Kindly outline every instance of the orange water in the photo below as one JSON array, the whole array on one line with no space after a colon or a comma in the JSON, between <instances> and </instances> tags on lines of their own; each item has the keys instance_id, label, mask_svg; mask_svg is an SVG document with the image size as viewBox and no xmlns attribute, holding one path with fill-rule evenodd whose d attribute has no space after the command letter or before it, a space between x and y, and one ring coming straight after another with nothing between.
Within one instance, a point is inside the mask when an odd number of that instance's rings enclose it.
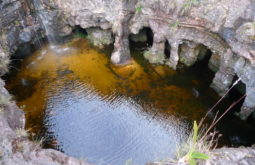
<instances>
[{"instance_id":1,"label":"orange water","mask_svg":"<svg viewBox=\"0 0 255 165\"><path fill-rule=\"evenodd\" d=\"M72 156L83 158L89 162L96 164L124 165L127 160L132 160L133 164L144 164L149 161L162 160L173 158L176 148L185 137L189 134L190 124L193 120L200 120L203 116L211 103L204 103L205 98L213 98L215 95L207 84L203 85L207 80L201 75L186 71L178 73L165 66L154 66L147 63L141 56L141 51L132 52L134 60L129 66L117 67L110 64L108 51L92 48L85 39L76 39L71 42L58 46L46 45L22 62L21 68L17 74L8 80L8 88L16 97L19 106L24 108L27 120L26 127L37 136L44 136L47 146L58 149Z\"/></svg>"}]
</instances>

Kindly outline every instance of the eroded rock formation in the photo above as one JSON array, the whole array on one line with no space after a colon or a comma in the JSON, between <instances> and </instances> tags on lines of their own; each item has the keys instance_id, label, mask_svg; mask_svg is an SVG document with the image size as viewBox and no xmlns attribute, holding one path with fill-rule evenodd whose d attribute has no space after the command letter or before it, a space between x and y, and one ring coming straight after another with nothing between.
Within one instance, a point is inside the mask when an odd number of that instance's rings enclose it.
<instances>
[{"instance_id":1,"label":"eroded rock formation","mask_svg":"<svg viewBox=\"0 0 255 165\"><path fill-rule=\"evenodd\" d=\"M57 38L71 33L71 27L79 25L82 29L87 29L89 38L93 39L94 44L100 46L112 43L114 38L114 49L111 59L114 64L123 64L128 62L131 57L129 47L129 38L130 34L136 34L144 28L150 28L153 33L153 46L147 50L144 55L152 63L165 64L174 69L177 68L178 63L183 63L188 66L193 65L201 54L204 54L201 45L211 50L213 54L208 65L213 69L216 73L211 86L222 96L232 84L236 75L245 84L247 89L245 101L240 113L241 119L247 119L255 108L254 80L255 74L255 15L255 4L254 0L243 0L239 1L231 0L222 1L212 0L205 1L177 0L173 1L163 0L107 0L92 0L86 1L78 0L30 1L14 1L9 0L1 3L1 30L2 46L4 50L8 50L6 54L13 53L17 48L17 46L27 42L36 42L39 33L39 38L45 35ZM166 42L170 44L170 57L166 56L164 53ZM12 25L5 29L6 25ZM41 13L36 15L37 12Z\"/></svg>"},{"instance_id":2,"label":"eroded rock formation","mask_svg":"<svg viewBox=\"0 0 255 165\"><path fill-rule=\"evenodd\" d=\"M169 0L140 0L136 1L124 0L91 0L87 1L77 0L56 0L57 5L66 15L71 26L80 25L83 29L94 27L98 27L104 30L110 30L115 37L114 48L112 55L112 62L117 63L125 63L130 57L128 38L129 34L136 34L144 28L150 28L154 35L152 47L145 52L145 57L152 63L165 64L176 70L179 61L189 66L193 65L198 58L201 44L211 50L213 54L209 63L210 68L217 72L211 86L222 96L232 84L235 76L238 76L247 87L246 98L240 113L241 119L246 119L252 113L255 108L255 98L253 90L255 87L253 83L255 66L255 0L228 0L224 1L214 0L201 1L181 0L167 1ZM169 59L164 54L165 44L166 40L171 46Z\"/></svg>"},{"instance_id":3,"label":"eroded rock formation","mask_svg":"<svg viewBox=\"0 0 255 165\"><path fill-rule=\"evenodd\" d=\"M15 101L12 101L11 97L7 90L5 89L3 80L0 79L0 165L26 165L30 164L47 165L86 165L87 163L68 156L58 151L50 149L42 149L40 145L30 141L25 131L25 119L24 112L16 105ZM10 61L10 56L21 46L26 43L35 43L46 34L45 33L38 17L31 12L32 7L28 5L33 5L28 1L6 0L4 1L0 1L0 74L1 76L9 70L8 65Z\"/></svg>"},{"instance_id":4,"label":"eroded rock formation","mask_svg":"<svg viewBox=\"0 0 255 165\"><path fill-rule=\"evenodd\" d=\"M35 43L47 35L56 38L65 36L71 33L73 27L78 26L87 30L88 34L94 42L94 44L100 46L114 42L114 49L111 59L113 63L118 64L127 63L131 57L129 47L129 41L128 39L131 34L136 34L144 28L150 28L153 33L153 42L152 47L147 50L144 55L150 62L154 63L165 64L175 70L180 62L188 66L193 65L198 59L203 58L206 48L211 50L212 55L208 65L216 73L211 86L222 96L232 84L236 75L246 86L246 97L240 113L241 119L247 119L255 108L255 0L249 0L174 0L72 0L0 0L0 74L2 75L8 71L8 66L10 57L18 48L26 43ZM19 128L24 128L24 117L21 111L16 107L14 103L6 104L1 103L0 116L0 129L1 133L0 156L0 162L6 164L28 164L27 159L31 162L39 164L45 164L44 160L36 158L36 155L40 155L51 164L83 164L82 162L65 156L57 151L47 150L43 150L37 147L26 139L18 137L15 130ZM26 143L28 147L23 150L18 152L13 149L16 145L17 140L22 145ZM164 54L166 42L170 45L170 55L169 57ZM1 91L1 97L5 98L9 94L5 91ZM2 81L0 88L4 90Z\"/></svg>"}]
</instances>

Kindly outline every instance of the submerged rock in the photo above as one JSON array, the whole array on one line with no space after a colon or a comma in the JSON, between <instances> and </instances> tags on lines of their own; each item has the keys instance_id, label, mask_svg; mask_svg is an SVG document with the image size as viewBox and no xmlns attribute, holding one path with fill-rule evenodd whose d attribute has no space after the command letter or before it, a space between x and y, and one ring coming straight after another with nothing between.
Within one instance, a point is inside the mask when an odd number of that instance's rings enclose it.
<instances>
[{"instance_id":1,"label":"submerged rock","mask_svg":"<svg viewBox=\"0 0 255 165\"><path fill-rule=\"evenodd\" d=\"M195 51L197 44L202 44L212 51L213 55L210 61L210 67L217 72L211 86L222 96L231 86L233 82L234 76L238 76L246 86L246 98L240 113L241 119L247 119L255 108L255 44L254 40L255 4L254 0L223 0L192 1L168 0L89 0L42 0L43 5L44 19L48 21L48 29L44 27L40 21L39 17L34 14L34 9L31 1L21 0L8 0L0 1L0 75L7 73L10 55L15 52L20 45L24 43L36 43L38 39L47 36L62 37L70 34L73 26L79 26L85 29L105 29L105 32L93 30L89 33L95 40L105 36L108 40L96 41L96 45L107 44L112 42L111 33L115 36L114 45L114 50L111 57L112 62L116 64L124 64L131 60L129 45L129 34L136 34L144 27L151 29L154 35L153 45L149 50L145 56L151 63L165 64L176 70L179 60L189 66L195 63L197 59L197 52ZM23 138L19 139L15 132L15 128L24 128L24 116L14 103L8 101L7 104L1 104L0 119L0 163L8 165L17 164L17 165L26 164L73 164L71 165L86 164L81 161L66 156L58 151L40 149L34 144ZM250 148L242 149L228 149L224 148L215 150L212 159L208 160L205 164L252 164L255 162L254 157L254 149ZM171 47L169 60L166 58L164 53L166 40ZM183 48L179 47L184 41L188 41L194 44ZM7 93L1 82L0 89ZM185 49L192 52L185 54ZM26 32L26 28L31 29ZM6 94L2 94L4 99Z\"/></svg>"}]
</instances>

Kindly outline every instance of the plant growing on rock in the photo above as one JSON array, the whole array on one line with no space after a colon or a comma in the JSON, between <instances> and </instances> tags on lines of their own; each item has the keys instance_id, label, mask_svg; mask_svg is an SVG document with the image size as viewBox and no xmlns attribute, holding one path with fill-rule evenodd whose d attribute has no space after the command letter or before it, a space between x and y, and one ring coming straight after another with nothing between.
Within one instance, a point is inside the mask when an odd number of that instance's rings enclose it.
<instances>
[{"instance_id":1,"label":"plant growing on rock","mask_svg":"<svg viewBox=\"0 0 255 165\"><path fill-rule=\"evenodd\" d=\"M9 67L10 61L9 57L5 57L5 56L1 54L1 51L0 53L0 75L2 75L6 73L6 71L7 73L9 69L8 65Z\"/></svg>"},{"instance_id":2,"label":"plant growing on rock","mask_svg":"<svg viewBox=\"0 0 255 165\"><path fill-rule=\"evenodd\" d=\"M187 0L184 4L184 8L191 8L191 7L199 4L199 0Z\"/></svg>"},{"instance_id":3,"label":"plant growing on rock","mask_svg":"<svg viewBox=\"0 0 255 165\"><path fill-rule=\"evenodd\" d=\"M28 131L22 128L18 128L17 130L16 128L16 135L19 137L28 137L29 136Z\"/></svg>"},{"instance_id":4,"label":"plant growing on rock","mask_svg":"<svg viewBox=\"0 0 255 165\"><path fill-rule=\"evenodd\" d=\"M187 146L184 146L184 150L188 150L187 154L178 161L181 163L189 163L189 165L196 165L196 160L200 159L205 160L211 158L208 156L210 155L204 154L209 152L212 146L210 146L214 143L207 143L207 140L209 139L204 139L202 138L202 134L199 134L198 126L196 121L194 121L192 137L191 135L188 140ZM213 142L213 137L212 140L209 142ZM181 150L180 152L182 152Z\"/></svg>"},{"instance_id":5,"label":"plant growing on rock","mask_svg":"<svg viewBox=\"0 0 255 165\"><path fill-rule=\"evenodd\" d=\"M174 30L176 30L180 24L179 20L176 20L176 21L170 24L170 27Z\"/></svg>"},{"instance_id":6,"label":"plant growing on rock","mask_svg":"<svg viewBox=\"0 0 255 165\"><path fill-rule=\"evenodd\" d=\"M186 0L183 5L183 9L182 14L184 14L189 11L192 7L197 5L201 2L198 0Z\"/></svg>"},{"instance_id":7,"label":"plant growing on rock","mask_svg":"<svg viewBox=\"0 0 255 165\"><path fill-rule=\"evenodd\" d=\"M41 147L45 141L47 139L45 138L40 136L36 136L33 132L32 134L31 137L32 135L32 140L37 146Z\"/></svg>"},{"instance_id":8,"label":"plant growing on rock","mask_svg":"<svg viewBox=\"0 0 255 165\"><path fill-rule=\"evenodd\" d=\"M218 115L218 110L212 122L209 126L208 128L203 128L202 126L205 119L208 115L208 114L214 110L214 109L223 99L230 91L241 79L239 78L232 86L218 101L206 114L202 119L199 124L198 127L196 121L194 123L193 127L193 131L191 135L186 142L182 147L177 154L177 155L179 162L184 163L182 162L188 163L191 165L196 165L196 160L199 159L205 160L211 158L206 154L210 154L210 151L216 148L218 139L220 136L215 130L213 131L214 128L219 121L237 104L247 95L244 95L234 102L219 116Z\"/></svg>"},{"instance_id":9,"label":"plant growing on rock","mask_svg":"<svg viewBox=\"0 0 255 165\"><path fill-rule=\"evenodd\" d=\"M143 6L142 5L138 5L135 9L136 14L137 13L141 13Z\"/></svg>"}]
</instances>

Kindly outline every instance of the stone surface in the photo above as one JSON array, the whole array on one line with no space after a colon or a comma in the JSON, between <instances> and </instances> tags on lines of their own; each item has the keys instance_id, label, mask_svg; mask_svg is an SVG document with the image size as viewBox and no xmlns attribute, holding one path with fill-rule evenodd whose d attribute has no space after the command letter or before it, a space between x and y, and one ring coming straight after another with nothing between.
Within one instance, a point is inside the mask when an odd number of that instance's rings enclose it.
<instances>
[{"instance_id":1,"label":"stone surface","mask_svg":"<svg viewBox=\"0 0 255 165\"><path fill-rule=\"evenodd\" d=\"M47 36L50 41L69 35L72 31L72 27L79 26L84 29L92 28L101 29L100 35L92 30L91 36L106 35L108 39L107 44L110 43L109 34L113 34L115 38L114 43L114 49L111 59L114 64L125 64L131 59L129 47L129 38L130 34L137 34L142 28L148 28L152 30L154 37L152 47L148 49L146 57L151 63L165 64L174 69L176 69L180 61L189 66L193 64L199 58L196 49L197 45L202 45L211 50L213 54L209 64L216 72L215 77L212 83L212 87L222 96L232 84L234 76L238 76L246 86L246 93L247 95L240 113L241 119L246 119L255 110L255 98L253 90L255 86L255 45L254 40L255 0L209 0L205 1L173 0L81 0L0 0L0 76L8 71L8 67L10 55L14 53L20 45L27 43L31 44L36 43L39 39ZM86 164L80 161L66 156L58 151L48 150L44 150L39 147L25 138L21 138L16 134L15 129L24 127L24 117L22 113L15 104L8 100L8 92L4 89L2 81L0 84L1 93L0 126L0 164L12 165L13 164L43 164L47 165L64 164ZM220 149L215 151L215 156L212 160L207 162L207 164L221 163L228 159L227 164L238 164L239 161L243 164L252 164L254 161L254 149L246 148L248 149ZM165 45L167 41L171 46L169 59L164 55ZM192 43L182 47L181 45L185 42ZM227 153L226 157L220 157L224 152ZM100 42L99 46L105 44L105 42Z\"/></svg>"},{"instance_id":2,"label":"stone surface","mask_svg":"<svg viewBox=\"0 0 255 165\"><path fill-rule=\"evenodd\" d=\"M29 141L28 137L26 136L26 132L22 133L19 132L24 131L25 121L24 112L17 107L15 103L10 100L10 96L7 91L4 87L4 81L0 80L0 138L0 164L3 165L63 165L89 165L81 160L80 160L67 156L61 152L50 149L42 149L39 144Z\"/></svg>"},{"instance_id":3,"label":"stone surface","mask_svg":"<svg viewBox=\"0 0 255 165\"><path fill-rule=\"evenodd\" d=\"M86 29L87 34L88 32L87 38L93 45L98 47L103 48L104 45L109 45L113 43L113 39L111 31L107 30L103 30L99 28L90 28Z\"/></svg>"},{"instance_id":4,"label":"stone surface","mask_svg":"<svg viewBox=\"0 0 255 165\"><path fill-rule=\"evenodd\" d=\"M196 160L198 165L242 165L253 165L255 161L255 149L254 147L240 148L227 148L223 147L223 148L213 150L209 155L210 157L210 159L206 160ZM159 162L149 163L146 165L190 165L187 163L181 163L177 161L174 161L170 162Z\"/></svg>"},{"instance_id":5,"label":"stone surface","mask_svg":"<svg viewBox=\"0 0 255 165\"><path fill-rule=\"evenodd\" d=\"M25 120L24 113L12 100L8 92L4 87L4 82L0 78L0 164L3 165L71 165L87 165L87 163L68 156L58 151L47 149L43 149L36 143L29 141L28 137L20 135L20 132L26 133L24 129L25 125ZM37 16L32 14L30 8L34 4L28 4L29 0L5 0L0 2L0 76L4 75L9 69L10 57L22 44L33 44L39 39L44 37L45 31L40 22ZM71 32L70 29L65 29L64 36ZM67 27L57 25L61 30L61 27Z\"/></svg>"},{"instance_id":6,"label":"stone surface","mask_svg":"<svg viewBox=\"0 0 255 165\"><path fill-rule=\"evenodd\" d=\"M204 162L199 163L199 165L224 165L228 164L235 165L250 165L254 164L255 160L255 149L253 148L222 148L214 150L210 155L211 155L211 158L208 160Z\"/></svg>"}]
</instances>

